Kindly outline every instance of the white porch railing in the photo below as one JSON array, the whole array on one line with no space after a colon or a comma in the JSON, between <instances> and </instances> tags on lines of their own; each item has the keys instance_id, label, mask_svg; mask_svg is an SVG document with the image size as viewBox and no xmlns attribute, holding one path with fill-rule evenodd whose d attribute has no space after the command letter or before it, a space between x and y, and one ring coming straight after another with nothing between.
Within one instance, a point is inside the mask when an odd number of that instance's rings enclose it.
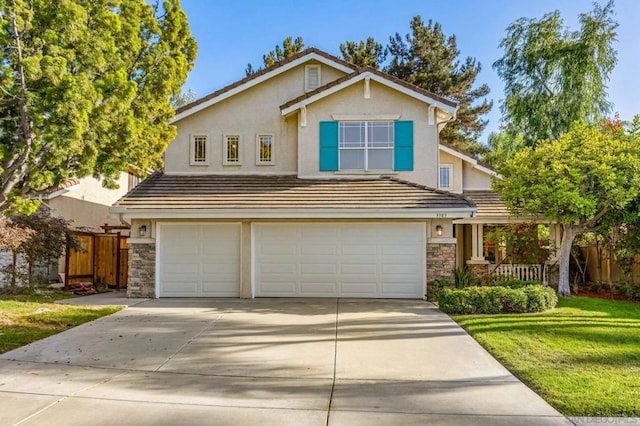
<instances>
[{"instance_id":1,"label":"white porch railing","mask_svg":"<svg viewBox=\"0 0 640 426\"><path fill-rule=\"evenodd\" d=\"M488 265L489 273L505 276L513 277L525 281L537 280L542 282L547 286L547 279L546 268L541 264L502 264L497 266L493 264Z\"/></svg>"}]
</instances>

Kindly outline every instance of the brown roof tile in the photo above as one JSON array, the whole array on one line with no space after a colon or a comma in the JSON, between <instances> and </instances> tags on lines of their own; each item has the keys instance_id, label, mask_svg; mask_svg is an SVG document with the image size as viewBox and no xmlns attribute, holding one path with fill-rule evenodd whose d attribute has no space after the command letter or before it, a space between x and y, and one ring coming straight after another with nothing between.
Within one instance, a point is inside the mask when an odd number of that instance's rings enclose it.
<instances>
[{"instance_id":1,"label":"brown roof tile","mask_svg":"<svg viewBox=\"0 0 640 426\"><path fill-rule=\"evenodd\" d=\"M120 200L114 205L131 209L300 209L434 209L474 208L473 202L464 196L434 189L389 177L354 179L301 179L295 176L250 176L216 175L180 176L157 173L147 179Z\"/></svg>"},{"instance_id":2,"label":"brown roof tile","mask_svg":"<svg viewBox=\"0 0 640 426\"><path fill-rule=\"evenodd\" d=\"M484 191L465 191L463 194L473 200L477 207L476 217L506 217L510 216L505 204L500 199L499 194L493 191L488 190Z\"/></svg>"}]
</instances>

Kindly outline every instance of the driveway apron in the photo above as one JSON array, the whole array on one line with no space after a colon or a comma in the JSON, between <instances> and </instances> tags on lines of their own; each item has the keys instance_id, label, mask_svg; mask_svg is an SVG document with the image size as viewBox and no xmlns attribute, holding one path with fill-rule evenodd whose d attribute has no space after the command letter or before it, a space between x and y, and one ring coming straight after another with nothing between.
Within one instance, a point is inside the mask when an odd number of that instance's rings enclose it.
<instances>
[{"instance_id":1,"label":"driveway apron","mask_svg":"<svg viewBox=\"0 0 640 426\"><path fill-rule=\"evenodd\" d=\"M159 299L142 302L113 315L0 355L0 425L98 425L127 424L146 425L207 424L348 425L397 424L505 424L558 425L570 423L506 370L456 324L430 304L422 301L327 299Z\"/></svg>"}]
</instances>

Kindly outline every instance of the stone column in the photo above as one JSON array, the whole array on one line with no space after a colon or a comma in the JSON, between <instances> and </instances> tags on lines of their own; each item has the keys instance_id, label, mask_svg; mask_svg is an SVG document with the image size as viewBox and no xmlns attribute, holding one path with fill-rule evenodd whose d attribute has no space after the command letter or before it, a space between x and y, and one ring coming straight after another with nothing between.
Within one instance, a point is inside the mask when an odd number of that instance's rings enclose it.
<instances>
[{"instance_id":1,"label":"stone column","mask_svg":"<svg viewBox=\"0 0 640 426\"><path fill-rule=\"evenodd\" d=\"M149 239L149 242L139 243L129 243L128 260L128 275L127 296L132 298L141 297L156 298L155 283L155 265L156 250L155 241Z\"/></svg>"}]
</instances>

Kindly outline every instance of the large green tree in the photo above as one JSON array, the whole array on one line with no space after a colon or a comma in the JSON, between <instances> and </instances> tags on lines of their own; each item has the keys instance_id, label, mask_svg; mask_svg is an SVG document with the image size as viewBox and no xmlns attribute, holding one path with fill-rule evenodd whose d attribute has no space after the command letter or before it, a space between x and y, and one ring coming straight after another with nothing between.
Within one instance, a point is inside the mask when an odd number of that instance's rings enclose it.
<instances>
[{"instance_id":1,"label":"large green tree","mask_svg":"<svg viewBox=\"0 0 640 426\"><path fill-rule=\"evenodd\" d=\"M368 37L366 41L361 41L357 42L353 41L347 41L339 46L342 57L345 61L349 62L361 67L366 66L371 67L378 70L384 61L387 53L385 48L372 37Z\"/></svg>"},{"instance_id":2,"label":"large green tree","mask_svg":"<svg viewBox=\"0 0 640 426\"><path fill-rule=\"evenodd\" d=\"M256 69L249 63L244 71L247 77L265 68L269 68L277 63L290 57L300 52L304 49L304 42L302 37L293 38L292 36L287 36L282 43L282 48L280 45L276 45L274 49L263 56L263 62L264 68L260 67Z\"/></svg>"},{"instance_id":3,"label":"large green tree","mask_svg":"<svg viewBox=\"0 0 640 426\"><path fill-rule=\"evenodd\" d=\"M454 35L446 36L443 32L440 24L430 21L425 25L420 16L415 16L411 23L411 34L407 34L404 38L398 33L390 39L388 49L391 56L391 63L384 69L387 73L441 96L451 98L460 104L456 119L444 128L440 136L442 140L477 154L485 152L486 148L476 141L488 122L481 117L492 109L492 102L485 100L490 88L485 84L476 87L476 78L481 69L481 64L471 57L467 57L462 62L458 59L460 52Z\"/></svg>"},{"instance_id":4,"label":"large green tree","mask_svg":"<svg viewBox=\"0 0 640 426\"><path fill-rule=\"evenodd\" d=\"M562 226L561 244L558 249L559 261L559 295L570 295L569 278L569 265L571 248L575 236L585 231L594 230L605 216L625 211L640 194L640 133L636 130L614 133L600 127L579 124L555 140L543 140L535 147L526 147L501 164L496 170L503 178L494 180L493 186L512 213L519 217L534 216L547 219Z\"/></svg>"},{"instance_id":5,"label":"large green tree","mask_svg":"<svg viewBox=\"0 0 640 426\"><path fill-rule=\"evenodd\" d=\"M0 0L0 211L10 208L26 208L27 201L70 178L91 175L103 179L107 186L115 186L114 177L130 166L143 170L159 166L166 145L174 137L175 128L167 123L174 113L169 99L178 94L195 59L196 47L179 0L166 0L161 4L150 4L144 0Z\"/></svg>"},{"instance_id":6,"label":"large green tree","mask_svg":"<svg viewBox=\"0 0 640 426\"><path fill-rule=\"evenodd\" d=\"M508 135L521 135L525 146L534 146L542 139L554 140L567 132L575 122L596 124L610 113L611 106L607 99L606 84L616 63L616 52L613 47L616 36L617 23L613 19L614 5L612 0L603 7L595 3L593 11L579 15L580 30L570 31L565 25L558 11L546 15L539 19L520 18L507 28L507 34L500 44L504 51L504 56L492 65L505 83L505 98L501 106L503 117L503 128ZM513 143L513 138L507 138L504 143ZM509 152L515 149L505 148Z\"/></svg>"}]
</instances>

